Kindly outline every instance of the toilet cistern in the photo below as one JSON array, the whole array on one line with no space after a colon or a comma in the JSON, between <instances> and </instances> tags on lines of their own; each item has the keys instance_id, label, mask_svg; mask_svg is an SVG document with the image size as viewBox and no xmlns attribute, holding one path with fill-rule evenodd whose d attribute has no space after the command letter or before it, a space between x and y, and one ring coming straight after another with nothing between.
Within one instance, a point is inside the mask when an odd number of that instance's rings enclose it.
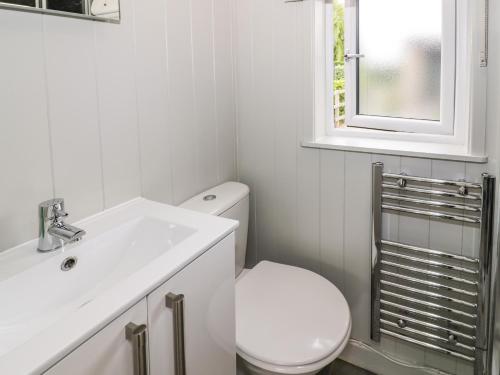
<instances>
[{"instance_id":1,"label":"toilet cistern","mask_svg":"<svg viewBox=\"0 0 500 375\"><path fill-rule=\"evenodd\" d=\"M64 218L68 216L64 208L64 199L56 198L39 203L38 210L39 232L38 251L43 252L50 252L61 248L64 244L79 241L86 233L84 230L65 223Z\"/></svg>"}]
</instances>

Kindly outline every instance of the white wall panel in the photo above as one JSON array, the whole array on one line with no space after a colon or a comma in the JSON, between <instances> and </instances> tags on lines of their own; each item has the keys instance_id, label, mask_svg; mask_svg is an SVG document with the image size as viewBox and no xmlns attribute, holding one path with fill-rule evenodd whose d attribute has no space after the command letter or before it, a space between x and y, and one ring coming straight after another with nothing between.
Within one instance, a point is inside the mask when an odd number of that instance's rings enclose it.
<instances>
[{"instance_id":1,"label":"white wall panel","mask_svg":"<svg viewBox=\"0 0 500 375\"><path fill-rule=\"evenodd\" d=\"M139 1L134 1L135 49L135 58L137 85L137 105L138 111L140 150L142 177L142 190L145 197L167 203L172 203L172 162L171 157L173 140L170 133L168 123L167 56L165 25L165 17L151 17L151 14L165 15L165 2L161 0L151 0L147 2ZM147 61L147 69L142 68Z\"/></svg>"},{"instance_id":2,"label":"white wall panel","mask_svg":"<svg viewBox=\"0 0 500 375\"><path fill-rule=\"evenodd\" d=\"M99 114L98 110L94 47L93 23L61 17L43 17L47 73L48 99L55 185L55 195L65 198L67 210L70 214L69 220L74 221L99 211L103 208L103 188L101 160L101 141L99 131Z\"/></svg>"},{"instance_id":3,"label":"white wall panel","mask_svg":"<svg viewBox=\"0 0 500 375\"><path fill-rule=\"evenodd\" d=\"M194 95L192 38L191 29L191 10L190 1L166 0L166 7L169 78L169 105L172 134L176 134L176 142L172 143L173 155L173 177L176 182L173 191L174 203L178 204L199 192L197 173L198 167L197 163L198 155Z\"/></svg>"},{"instance_id":4,"label":"white wall panel","mask_svg":"<svg viewBox=\"0 0 500 375\"><path fill-rule=\"evenodd\" d=\"M97 82L99 94L99 107L101 132L103 173L105 205L109 207L137 196L141 194L141 183L138 136L137 109L137 94L135 78L135 60L132 0L120 0L122 20L120 24L113 27L104 23L95 23L96 62L97 70Z\"/></svg>"},{"instance_id":5,"label":"white wall panel","mask_svg":"<svg viewBox=\"0 0 500 375\"><path fill-rule=\"evenodd\" d=\"M217 115L217 102L215 72L214 27L214 0L191 0L191 24L193 56L194 88L194 110L196 126L196 136L198 153L197 158L198 186L215 186L218 181L217 146L218 138Z\"/></svg>"},{"instance_id":6,"label":"white wall panel","mask_svg":"<svg viewBox=\"0 0 500 375\"><path fill-rule=\"evenodd\" d=\"M11 247L37 234L36 205L43 200L51 198L53 194L53 186L47 109L42 24L42 16L34 14L21 14L17 12L0 12L0 43L2 50L0 77L0 108L2 132L0 136L1 183L0 188L0 249Z\"/></svg>"},{"instance_id":7,"label":"white wall panel","mask_svg":"<svg viewBox=\"0 0 500 375\"><path fill-rule=\"evenodd\" d=\"M0 41L3 49L0 78L0 113L5 124L0 137L0 156L3 160L2 173L5 181L0 188L0 205L0 251L36 236L36 207L39 202L57 195L66 198L71 222L144 193L145 197L169 203L177 203L217 183L236 177L235 110L232 40L232 2L228 0L195 0L193 9L189 1L147 1L122 0L122 22L118 24L99 23L52 16L0 10ZM196 21L194 30L195 44L191 37L192 19ZM199 128L194 115L205 127ZM198 71L193 70L193 57Z\"/></svg>"},{"instance_id":8,"label":"white wall panel","mask_svg":"<svg viewBox=\"0 0 500 375\"><path fill-rule=\"evenodd\" d=\"M297 27L296 13L293 7L288 7L286 3L276 1L273 11L273 66L279 66L283 69L273 69L273 81L277 83L272 85L272 93L274 106L273 110L274 140L274 172L272 183L274 189L272 218L273 222L274 241L273 248L266 255L279 262L286 263L289 259L289 254L299 251L297 247L297 205L289 203L297 201L297 149L296 145L298 141L296 129L297 119L297 100L295 94L297 83L295 68L298 57L294 41L289 36Z\"/></svg>"},{"instance_id":9,"label":"white wall panel","mask_svg":"<svg viewBox=\"0 0 500 375\"><path fill-rule=\"evenodd\" d=\"M232 46L235 39L235 33L233 29L234 10L235 6L234 1L230 0L214 0L214 38L215 88L217 123L217 152L218 178L220 182L236 179L237 175L236 148L236 120L235 85L233 63L234 56Z\"/></svg>"},{"instance_id":10,"label":"white wall panel","mask_svg":"<svg viewBox=\"0 0 500 375\"><path fill-rule=\"evenodd\" d=\"M320 209L320 264L321 274L330 280L342 291L347 290L348 286L345 282L344 270L345 264L345 255L344 240L345 224L344 220L345 214L345 153L340 151L328 152L330 151L320 151L320 198L321 202Z\"/></svg>"},{"instance_id":11,"label":"white wall panel","mask_svg":"<svg viewBox=\"0 0 500 375\"><path fill-rule=\"evenodd\" d=\"M252 193L250 196L250 209L249 232L247 251L247 264L252 265L256 263L257 259L257 246L258 242L256 226L256 214L255 181L256 167L253 161L253 156L257 151L253 126L255 122L253 116L255 112L254 107L253 56L253 25L254 19L251 15L254 7L253 1L245 1L239 3L235 10L235 24L236 34L234 47L236 52L235 59L237 68L236 75L238 123L238 170L241 182L245 183L249 186Z\"/></svg>"},{"instance_id":12,"label":"white wall panel","mask_svg":"<svg viewBox=\"0 0 500 375\"><path fill-rule=\"evenodd\" d=\"M296 245L293 249L288 258L288 262L294 265L301 266L316 272L320 272L320 169L320 150L313 150L299 149L298 154L297 169L297 214L296 218L297 222Z\"/></svg>"},{"instance_id":13,"label":"white wall panel","mask_svg":"<svg viewBox=\"0 0 500 375\"><path fill-rule=\"evenodd\" d=\"M363 340L369 340L370 334L371 310L370 306L371 284L371 260L370 256L371 240L370 234L371 230L371 155L347 152L345 156L345 182L346 186L345 193L345 216L344 245L345 285L349 286L344 291L350 306L353 322L352 337Z\"/></svg>"},{"instance_id":14,"label":"white wall panel","mask_svg":"<svg viewBox=\"0 0 500 375\"><path fill-rule=\"evenodd\" d=\"M259 235L258 240L258 250L260 254L272 254L274 247L274 232L272 228L274 215L275 191L273 187L275 171L274 160L275 151L274 146L275 135L273 109L274 98L272 89L268 85L274 82L273 56L274 52L274 47L273 43L275 30L274 17L274 8L278 3L267 0L255 0L252 16L254 21L253 36L253 49L252 62L254 74L253 84L254 94L254 121L252 125L253 137L251 164L260 166L256 171L254 185L254 191L256 199L256 212L259 218L256 224Z\"/></svg>"}]
</instances>

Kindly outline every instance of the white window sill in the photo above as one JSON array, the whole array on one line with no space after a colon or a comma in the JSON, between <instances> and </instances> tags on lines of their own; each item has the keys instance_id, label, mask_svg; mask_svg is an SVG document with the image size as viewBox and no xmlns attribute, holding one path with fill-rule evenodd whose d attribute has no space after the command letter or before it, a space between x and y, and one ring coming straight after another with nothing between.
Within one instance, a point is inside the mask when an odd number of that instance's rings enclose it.
<instances>
[{"instance_id":1,"label":"white window sill","mask_svg":"<svg viewBox=\"0 0 500 375\"><path fill-rule=\"evenodd\" d=\"M489 158L485 155L472 155L468 153L464 146L459 145L397 140L377 139L361 137L351 137L325 136L312 141L302 141L302 147L325 149L370 153L390 155L447 160L481 163L486 163Z\"/></svg>"}]
</instances>

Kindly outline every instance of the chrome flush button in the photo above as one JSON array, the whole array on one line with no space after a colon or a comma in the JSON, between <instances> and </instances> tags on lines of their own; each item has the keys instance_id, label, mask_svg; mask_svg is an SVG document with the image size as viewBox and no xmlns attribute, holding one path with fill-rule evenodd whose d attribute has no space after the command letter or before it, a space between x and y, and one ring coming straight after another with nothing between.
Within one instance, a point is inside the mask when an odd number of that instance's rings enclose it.
<instances>
[{"instance_id":1,"label":"chrome flush button","mask_svg":"<svg viewBox=\"0 0 500 375\"><path fill-rule=\"evenodd\" d=\"M213 195L208 195L203 198L204 201L211 201L216 199L217 197L218 196L211 194Z\"/></svg>"}]
</instances>

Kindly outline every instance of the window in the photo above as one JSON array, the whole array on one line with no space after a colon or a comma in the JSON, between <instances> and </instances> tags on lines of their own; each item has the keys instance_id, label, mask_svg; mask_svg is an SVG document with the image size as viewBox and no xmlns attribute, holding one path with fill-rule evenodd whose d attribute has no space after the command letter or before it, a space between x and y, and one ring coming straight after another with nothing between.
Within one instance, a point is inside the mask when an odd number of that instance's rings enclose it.
<instances>
[{"instance_id":1,"label":"window","mask_svg":"<svg viewBox=\"0 0 500 375\"><path fill-rule=\"evenodd\" d=\"M330 128L364 128L406 133L454 135L456 88L456 73L457 17L456 0L331 0L326 12L327 38L327 57L328 103L327 108Z\"/></svg>"},{"instance_id":2,"label":"window","mask_svg":"<svg viewBox=\"0 0 500 375\"><path fill-rule=\"evenodd\" d=\"M302 3L306 11L304 26L306 51L310 48L313 58L309 60L307 55L302 66L307 89L305 93L310 100L312 129L305 133L302 146L307 147L481 162L486 161L486 92L488 76L488 0L320 0Z\"/></svg>"}]
</instances>

